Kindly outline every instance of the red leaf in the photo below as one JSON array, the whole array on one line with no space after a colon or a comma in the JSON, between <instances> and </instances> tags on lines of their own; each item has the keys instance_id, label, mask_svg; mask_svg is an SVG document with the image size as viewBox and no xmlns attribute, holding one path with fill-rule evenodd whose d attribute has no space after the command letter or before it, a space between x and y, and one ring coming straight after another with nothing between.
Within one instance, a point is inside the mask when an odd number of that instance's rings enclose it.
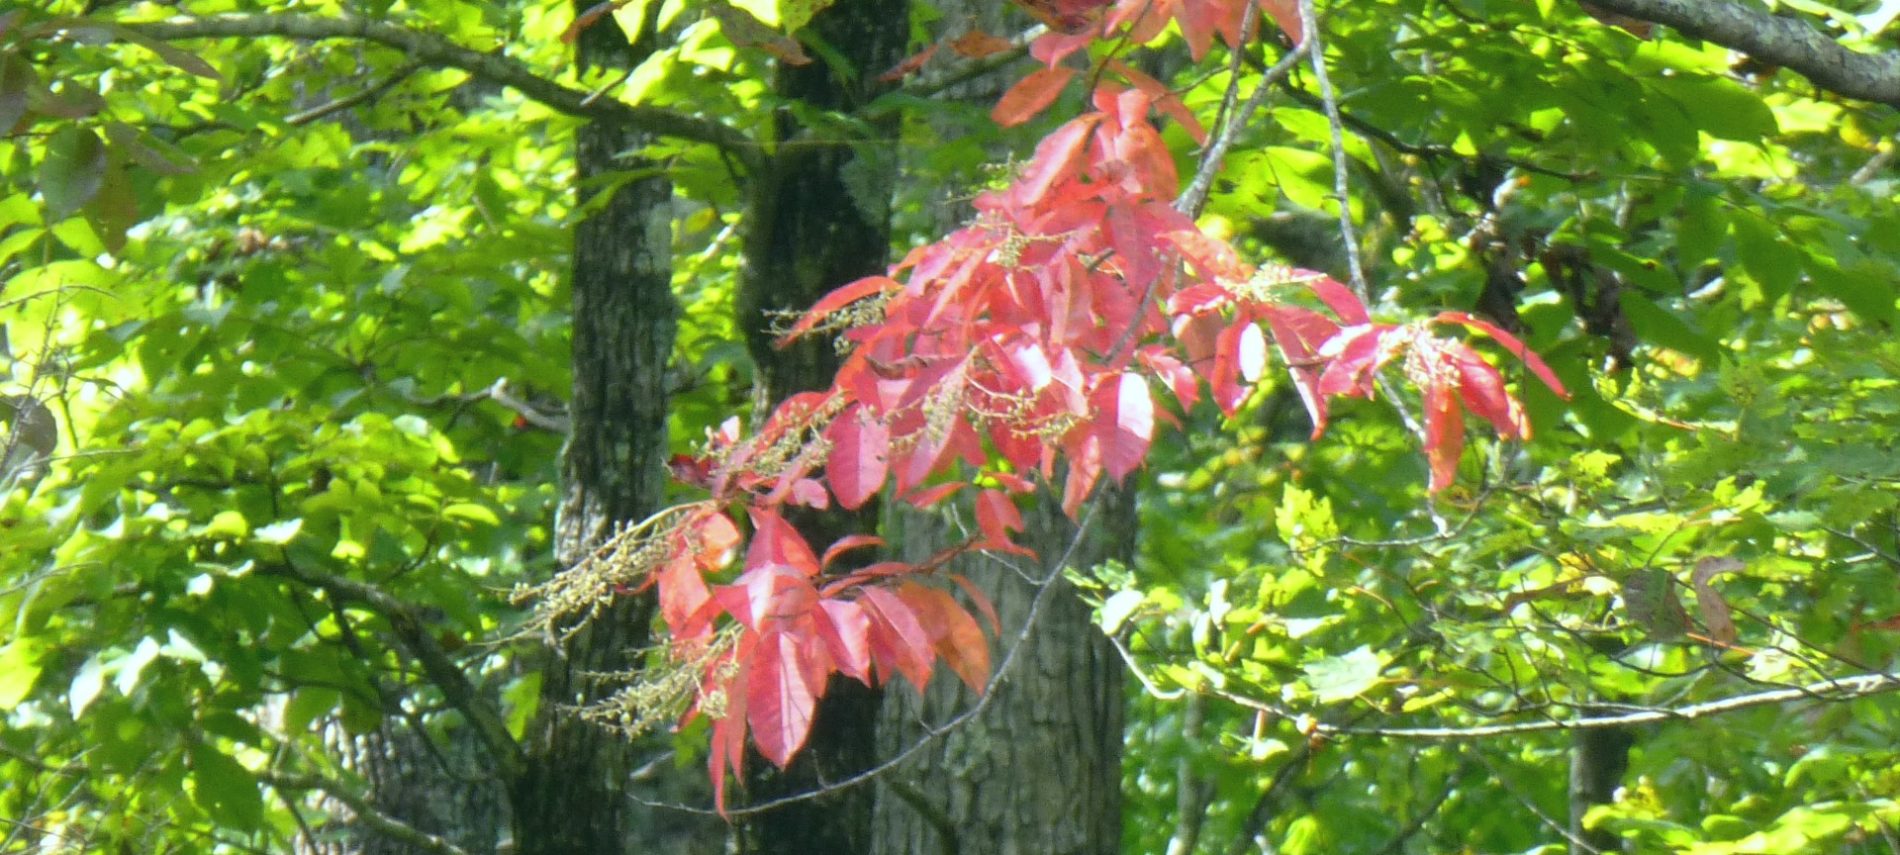
<instances>
[{"instance_id":1,"label":"red leaf","mask_svg":"<svg viewBox=\"0 0 1900 855\"><path fill-rule=\"evenodd\" d=\"M862 506L881 489L887 475L890 438L887 426L861 404L853 404L832 421L825 434L832 447L825 465L825 476L842 507L853 510Z\"/></svg>"},{"instance_id":2,"label":"red leaf","mask_svg":"<svg viewBox=\"0 0 1900 855\"><path fill-rule=\"evenodd\" d=\"M1506 438L1529 438L1530 427L1519 404L1506 390L1500 372L1468 348L1460 344L1451 343L1444 346L1445 352L1458 376L1457 388L1464 404L1470 411L1491 423L1500 435Z\"/></svg>"},{"instance_id":3,"label":"red leaf","mask_svg":"<svg viewBox=\"0 0 1900 855\"><path fill-rule=\"evenodd\" d=\"M1214 283L1220 280L1244 281L1249 277L1246 268L1230 245L1197 229L1179 229L1161 236L1174 244L1184 258L1192 264L1199 275L1207 281L1187 290L1202 289L1194 299L1170 299L1169 309L1177 314L1192 312L1195 306L1230 301L1232 294Z\"/></svg>"},{"instance_id":4,"label":"red leaf","mask_svg":"<svg viewBox=\"0 0 1900 855\"><path fill-rule=\"evenodd\" d=\"M1152 396L1147 384L1140 376L1132 372L1125 372L1116 377L1102 379L1091 402L1099 418L1100 451L1103 463L1110 476L1119 481L1142 464L1149 448L1154 428L1154 408ZM1258 330L1248 323L1257 336Z\"/></svg>"},{"instance_id":5,"label":"red leaf","mask_svg":"<svg viewBox=\"0 0 1900 855\"><path fill-rule=\"evenodd\" d=\"M874 680L871 671L871 650L869 638L870 620L860 603L852 601L826 599L820 601L815 625L819 636L826 646L832 661L841 672L867 685L873 685Z\"/></svg>"},{"instance_id":6,"label":"red leaf","mask_svg":"<svg viewBox=\"0 0 1900 855\"><path fill-rule=\"evenodd\" d=\"M1463 312L1449 311L1440 314L1437 319L1445 322L1458 323L1478 330L1499 343L1509 352L1521 359L1532 372L1548 387L1560 397L1568 400L1570 396L1561 382L1543 360L1517 337L1490 323L1473 317Z\"/></svg>"},{"instance_id":7,"label":"red leaf","mask_svg":"<svg viewBox=\"0 0 1900 855\"><path fill-rule=\"evenodd\" d=\"M730 678L716 688L726 697L726 716L713 721L708 766L713 785L716 810L723 816L725 812L725 789L727 768L743 782L744 741L746 736L747 706L747 671L751 655L756 646L756 636L747 636L741 640L740 645L727 661L738 667ZM716 662L708 665L708 674L715 673L722 663Z\"/></svg>"},{"instance_id":8,"label":"red leaf","mask_svg":"<svg viewBox=\"0 0 1900 855\"><path fill-rule=\"evenodd\" d=\"M804 662L814 652L808 649L809 640L802 640L787 632L771 631L762 636L751 665L747 689L747 719L752 731L754 743L765 758L783 769L809 736L817 700L823 695L823 683L812 684L811 671Z\"/></svg>"},{"instance_id":9,"label":"red leaf","mask_svg":"<svg viewBox=\"0 0 1900 855\"><path fill-rule=\"evenodd\" d=\"M979 527L985 536L980 548L1020 554L1029 553L1027 549L1012 542L1010 533L1024 531L1024 522L1019 511L1007 494L999 490L982 490L976 498L976 515Z\"/></svg>"},{"instance_id":10,"label":"red leaf","mask_svg":"<svg viewBox=\"0 0 1900 855\"><path fill-rule=\"evenodd\" d=\"M990 671L989 642L974 618L948 593L940 589L918 584L905 584L898 589L898 595L916 610L922 624L930 634L934 650L971 690L980 693L984 690Z\"/></svg>"},{"instance_id":11,"label":"red leaf","mask_svg":"<svg viewBox=\"0 0 1900 855\"><path fill-rule=\"evenodd\" d=\"M902 674L921 694L928 684L934 657L929 633L922 627L914 610L890 591L874 586L863 587L859 598L871 620L869 636L874 657L881 675L894 671Z\"/></svg>"},{"instance_id":12,"label":"red leaf","mask_svg":"<svg viewBox=\"0 0 1900 855\"><path fill-rule=\"evenodd\" d=\"M821 570L818 559L802 535L774 511L764 508L754 508L749 511L755 530L745 561L748 572L772 566L784 567L807 577L815 575Z\"/></svg>"},{"instance_id":13,"label":"red leaf","mask_svg":"<svg viewBox=\"0 0 1900 855\"><path fill-rule=\"evenodd\" d=\"M989 623L992 633L1000 633L1000 623L997 612L990 600L975 584L965 577L959 574L950 574L951 580L957 584L977 607Z\"/></svg>"},{"instance_id":14,"label":"red leaf","mask_svg":"<svg viewBox=\"0 0 1900 855\"><path fill-rule=\"evenodd\" d=\"M1321 370L1325 365L1318 352L1339 330L1338 325L1317 311L1291 306L1269 306L1262 309L1295 386L1313 421L1315 439L1323 432L1328 422L1327 400L1320 390Z\"/></svg>"},{"instance_id":15,"label":"red leaf","mask_svg":"<svg viewBox=\"0 0 1900 855\"><path fill-rule=\"evenodd\" d=\"M1289 38L1294 46L1300 45L1304 38L1302 21L1297 0L1258 0L1261 6Z\"/></svg>"},{"instance_id":16,"label":"red leaf","mask_svg":"<svg viewBox=\"0 0 1900 855\"><path fill-rule=\"evenodd\" d=\"M781 347L808 331L824 320L850 304L870 296L902 289L900 284L886 276L868 276L837 288L822 297L807 310L787 333L775 343Z\"/></svg>"},{"instance_id":17,"label":"red leaf","mask_svg":"<svg viewBox=\"0 0 1900 855\"><path fill-rule=\"evenodd\" d=\"M993 121L1001 127L1011 127L1025 122L1049 106L1056 99L1075 73L1075 69L1065 66L1038 69L1013 86L1000 98L991 115Z\"/></svg>"},{"instance_id":18,"label":"red leaf","mask_svg":"<svg viewBox=\"0 0 1900 855\"><path fill-rule=\"evenodd\" d=\"M1376 371L1398 354L1398 340L1387 338L1400 334L1403 328L1387 326L1366 325L1344 329L1326 344L1325 351L1330 351L1332 357L1320 379L1318 390L1323 395L1354 395L1370 398L1373 390L1373 379Z\"/></svg>"},{"instance_id":19,"label":"red leaf","mask_svg":"<svg viewBox=\"0 0 1900 855\"><path fill-rule=\"evenodd\" d=\"M1431 471L1429 490L1436 493L1455 481L1458 463L1465 443L1462 408L1453 390L1444 384L1426 387L1423 397L1425 408L1425 447Z\"/></svg>"},{"instance_id":20,"label":"red leaf","mask_svg":"<svg viewBox=\"0 0 1900 855\"><path fill-rule=\"evenodd\" d=\"M938 49L939 45L934 44L917 53L908 57L880 75L876 79L880 82L895 82L919 71L928 61Z\"/></svg>"},{"instance_id":21,"label":"red leaf","mask_svg":"<svg viewBox=\"0 0 1900 855\"><path fill-rule=\"evenodd\" d=\"M1322 274L1314 274L1309 286L1320 300L1347 326L1366 324L1370 322L1367 310L1356 294L1340 282ZM1310 271L1295 271L1296 274L1306 274Z\"/></svg>"},{"instance_id":22,"label":"red leaf","mask_svg":"<svg viewBox=\"0 0 1900 855\"><path fill-rule=\"evenodd\" d=\"M836 541L826 550L821 559L821 568L828 569L837 557L848 551L869 547L883 546L885 542L881 537L865 534L854 534L842 537Z\"/></svg>"},{"instance_id":23,"label":"red leaf","mask_svg":"<svg viewBox=\"0 0 1900 855\"><path fill-rule=\"evenodd\" d=\"M946 482L922 489L907 495L904 499L916 507L928 507L936 504L968 485L966 482Z\"/></svg>"},{"instance_id":24,"label":"red leaf","mask_svg":"<svg viewBox=\"0 0 1900 855\"><path fill-rule=\"evenodd\" d=\"M978 59L1011 50L1014 46L1009 40L978 30L972 30L948 42L951 49L963 58Z\"/></svg>"},{"instance_id":25,"label":"red leaf","mask_svg":"<svg viewBox=\"0 0 1900 855\"><path fill-rule=\"evenodd\" d=\"M1148 95L1159 110L1177 123L1200 145L1205 145L1207 140L1206 131L1192 112L1188 110L1179 96L1159 81L1117 59L1110 59L1106 65L1134 86Z\"/></svg>"},{"instance_id":26,"label":"red leaf","mask_svg":"<svg viewBox=\"0 0 1900 855\"><path fill-rule=\"evenodd\" d=\"M1041 201L1057 184L1075 175L1091 135L1101 119L1100 114L1088 114L1067 123L1039 143L1029 165L1022 173L1017 184L1011 191L1013 201L1022 206L1032 206Z\"/></svg>"}]
</instances>

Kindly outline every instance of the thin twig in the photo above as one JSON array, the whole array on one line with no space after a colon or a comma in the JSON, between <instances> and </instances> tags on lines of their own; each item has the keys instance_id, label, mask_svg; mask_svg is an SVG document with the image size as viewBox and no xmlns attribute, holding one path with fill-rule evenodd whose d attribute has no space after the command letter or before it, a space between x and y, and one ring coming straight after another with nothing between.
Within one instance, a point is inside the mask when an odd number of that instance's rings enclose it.
<instances>
[{"instance_id":1,"label":"thin twig","mask_svg":"<svg viewBox=\"0 0 1900 855\"><path fill-rule=\"evenodd\" d=\"M424 67L420 62L410 62L400 67L386 79L359 92L289 116L285 120L287 124L299 127L378 98Z\"/></svg>"},{"instance_id":2,"label":"thin twig","mask_svg":"<svg viewBox=\"0 0 1900 855\"><path fill-rule=\"evenodd\" d=\"M1356 230L1351 218L1347 156L1344 146L1344 131L1336 96L1327 71L1314 0L1299 0L1303 36L1302 43L1307 50L1329 124L1334 170L1335 192L1339 209L1340 232L1353 287L1363 301L1371 301L1369 287L1361 264Z\"/></svg>"},{"instance_id":3,"label":"thin twig","mask_svg":"<svg viewBox=\"0 0 1900 855\"><path fill-rule=\"evenodd\" d=\"M1651 708L1615 716L1584 716L1519 723L1455 727L1394 728L1314 723L1314 732L1336 736L1356 736L1433 741L1455 741L1542 732L1614 728L1666 722L1685 722L1756 707L1803 700L1842 701L1900 690L1900 677L1884 674L1864 674L1851 677L1818 681L1800 686L1748 694L1679 707ZM1290 713L1277 705L1218 689L1214 694L1245 707L1285 716Z\"/></svg>"},{"instance_id":4,"label":"thin twig","mask_svg":"<svg viewBox=\"0 0 1900 855\"><path fill-rule=\"evenodd\" d=\"M1259 85L1239 110L1226 117L1225 122L1203 150L1194 178L1175 203L1176 210L1195 218L1204 208L1214 180L1220 169L1225 155L1253 115L1262 106L1276 84L1290 75L1308 49L1303 44L1284 56L1263 74Z\"/></svg>"}]
</instances>

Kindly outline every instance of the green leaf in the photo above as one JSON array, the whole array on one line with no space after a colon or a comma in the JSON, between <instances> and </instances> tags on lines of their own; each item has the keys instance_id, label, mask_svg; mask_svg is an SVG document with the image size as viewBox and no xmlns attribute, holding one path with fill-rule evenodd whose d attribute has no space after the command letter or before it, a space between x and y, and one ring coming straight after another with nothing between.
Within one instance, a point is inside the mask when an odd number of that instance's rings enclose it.
<instances>
[{"instance_id":1,"label":"green leaf","mask_svg":"<svg viewBox=\"0 0 1900 855\"><path fill-rule=\"evenodd\" d=\"M251 532L253 540L267 544L281 546L289 543L302 530L303 522L302 518L292 518L261 526Z\"/></svg>"},{"instance_id":2,"label":"green leaf","mask_svg":"<svg viewBox=\"0 0 1900 855\"><path fill-rule=\"evenodd\" d=\"M261 788L254 775L234 758L202 742L194 742L189 749L189 760L193 783L192 799L221 823L234 828L247 830L259 827L263 820L263 805Z\"/></svg>"},{"instance_id":3,"label":"green leaf","mask_svg":"<svg viewBox=\"0 0 1900 855\"><path fill-rule=\"evenodd\" d=\"M491 509L483 505L471 503L456 503L443 508L442 514L445 519L472 522L491 527L500 525L500 519Z\"/></svg>"},{"instance_id":4,"label":"green leaf","mask_svg":"<svg viewBox=\"0 0 1900 855\"><path fill-rule=\"evenodd\" d=\"M1100 608L1099 624L1105 634L1113 636L1119 631L1134 611L1145 599L1145 594L1137 590L1122 590L1109 597Z\"/></svg>"},{"instance_id":5,"label":"green leaf","mask_svg":"<svg viewBox=\"0 0 1900 855\"><path fill-rule=\"evenodd\" d=\"M201 532L202 536L209 538L226 538L235 539L245 537L250 531L247 520L241 512L233 510L224 510L217 513Z\"/></svg>"},{"instance_id":6,"label":"green leaf","mask_svg":"<svg viewBox=\"0 0 1900 855\"><path fill-rule=\"evenodd\" d=\"M1378 683L1387 661L1365 645L1347 653L1323 659L1305 666L1306 682L1317 700L1322 703L1334 703L1358 697Z\"/></svg>"},{"instance_id":7,"label":"green leaf","mask_svg":"<svg viewBox=\"0 0 1900 855\"><path fill-rule=\"evenodd\" d=\"M104 668L97 654L85 661L71 682L67 694L69 708L75 718L80 717L92 704L102 692L104 684Z\"/></svg>"},{"instance_id":8,"label":"green leaf","mask_svg":"<svg viewBox=\"0 0 1900 855\"><path fill-rule=\"evenodd\" d=\"M120 694L129 696L137 689L147 666L160 655L160 644L153 638L148 636L142 639L132 654L114 663L117 672L114 678L114 686Z\"/></svg>"},{"instance_id":9,"label":"green leaf","mask_svg":"<svg viewBox=\"0 0 1900 855\"><path fill-rule=\"evenodd\" d=\"M37 77L31 65L23 58L9 51L0 55L0 136L10 135L27 110L30 90L38 85Z\"/></svg>"},{"instance_id":10,"label":"green leaf","mask_svg":"<svg viewBox=\"0 0 1900 855\"><path fill-rule=\"evenodd\" d=\"M42 670L36 646L25 639L17 639L0 648L0 710L9 710L17 706L30 693Z\"/></svg>"},{"instance_id":11,"label":"green leaf","mask_svg":"<svg viewBox=\"0 0 1900 855\"><path fill-rule=\"evenodd\" d=\"M89 128L67 126L56 132L47 140L45 158L40 167L39 188L50 222L61 220L77 211L98 194L104 180L107 164L106 150L98 135Z\"/></svg>"}]
</instances>

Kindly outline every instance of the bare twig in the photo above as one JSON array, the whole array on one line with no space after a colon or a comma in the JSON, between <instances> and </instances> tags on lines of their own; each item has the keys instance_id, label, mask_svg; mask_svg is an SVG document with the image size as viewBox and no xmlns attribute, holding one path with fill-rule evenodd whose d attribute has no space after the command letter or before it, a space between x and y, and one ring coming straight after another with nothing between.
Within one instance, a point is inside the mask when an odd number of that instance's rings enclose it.
<instances>
[{"instance_id":1,"label":"bare twig","mask_svg":"<svg viewBox=\"0 0 1900 855\"><path fill-rule=\"evenodd\" d=\"M1314 0L1299 0L1303 36L1301 45L1306 46L1329 125L1334 169L1335 193L1339 207L1340 233L1353 287L1363 300L1370 301L1369 287L1361 264L1356 230L1351 218L1347 156L1344 147L1344 131L1336 96L1327 71Z\"/></svg>"},{"instance_id":2,"label":"bare twig","mask_svg":"<svg viewBox=\"0 0 1900 855\"><path fill-rule=\"evenodd\" d=\"M424 67L421 63L410 62L395 70L387 79L353 94L289 116L284 120L289 124L295 126L307 124L378 98Z\"/></svg>"}]
</instances>

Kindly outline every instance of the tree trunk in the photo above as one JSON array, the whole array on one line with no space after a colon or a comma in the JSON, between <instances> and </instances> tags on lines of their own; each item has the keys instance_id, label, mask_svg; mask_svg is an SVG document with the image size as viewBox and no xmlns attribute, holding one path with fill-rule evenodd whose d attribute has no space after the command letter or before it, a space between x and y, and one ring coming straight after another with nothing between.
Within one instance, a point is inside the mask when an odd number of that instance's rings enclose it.
<instances>
[{"instance_id":1,"label":"tree trunk","mask_svg":"<svg viewBox=\"0 0 1900 855\"><path fill-rule=\"evenodd\" d=\"M1031 630L982 714L933 741L881 781L881 795L874 815L874 854L959 853L966 855L1109 855L1120 852L1123 665L1110 644L1095 627L1091 612L1057 570L1059 565L1085 569L1111 557L1125 561L1132 555L1135 526L1133 495L1121 490L1106 490L1081 536L1050 499L1025 513L1029 527L1021 540L1041 557L1014 567L983 557L958 568L991 596L1003 626L992 655L999 668L1037 604L1040 579L1053 579ZM895 688L888 695L878 729L881 756L892 756L924 738L923 727L939 725L978 701L950 675L940 675L923 698ZM891 540L922 552L946 541L940 517L908 513Z\"/></svg>"},{"instance_id":2,"label":"tree trunk","mask_svg":"<svg viewBox=\"0 0 1900 855\"><path fill-rule=\"evenodd\" d=\"M1590 855L1620 851L1620 839L1615 833L1605 830L1587 830L1584 825L1585 815L1592 806L1611 803L1628 767L1630 751L1635 743L1635 734L1628 728L1579 729L1574 735L1569 784L1569 822L1572 839L1571 855Z\"/></svg>"},{"instance_id":3,"label":"tree trunk","mask_svg":"<svg viewBox=\"0 0 1900 855\"><path fill-rule=\"evenodd\" d=\"M637 522L657 510L664 496L669 391L664 373L672 352L680 310L671 289L670 184L660 176L620 184L609 202L577 227L573 258L573 387L570 436L564 455L563 494L556 531L558 560L570 565L619 526ZM647 643L652 607L651 598L626 599L566 643L545 662L540 710L524 739L526 766L511 788L517 852L604 855L627 851L626 786L632 749L625 739L574 716L573 708L600 698L605 687L588 675L623 671L636 665L637 649ZM577 182L583 195L594 177L644 165L622 156L643 141L627 129L595 122L577 130ZM648 49L631 45L609 15L580 33L576 56L581 68L634 68Z\"/></svg>"},{"instance_id":4,"label":"tree trunk","mask_svg":"<svg viewBox=\"0 0 1900 855\"><path fill-rule=\"evenodd\" d=\"M761 175L751 176L747 198L745 264L739 296L740 321L759 376L760 409L793 393L828 386L839 363L832 342L813 339L780 350L773 345L786 314L802 311L830 290L860 277L885 272L890 248L889 207L896 158L889 139L850 139L854 131L846 123L798 129L782 112L778 129L781 146ZM908 33L908 0L842 0L816 15L808 31L833 49L848 68L834 68L823 57L805 66L781 65L774 82L776 94L819 110L847 112L863 105L875 94L877 74L901 60ZM806 748L786 770L775 770L753 753L747 795L754 803L810 792L875 763L873 730L880 693L841 677L829 684ZM873 789L857 787L761 814L745 824L744 843L747 852L840 855L867 852ZM869 530L872 516L835 511L795 516L794 523L820 549L845 532ZM881 128L875 136L887 137L894 128Z\"/></svg>"},{"instance_id":5,"label":"tree trunk","mask_svg":"<svg viewBox=\"0 0 1900 855\"><path fill-rule=\"evenodd\" d=\"M1057 577L1009 673L982 714L932 742L880 781L873 826L874 854L918 853L1116 853L1120 849L1123 665L1070 585ZM961 562L960 570L993 599L1002 625L991 654L998 668L1032 610L1038 589L1024 575L1040 579L1066 554L1072 567L1086 568L1108 558L1131 559L1136 522L1131 495L1116 492L1102 497L1080 547L1068 554L1076 528L1046 500L1024 515L1031 527L1022 540L1042 558L1013 569L990 559ZM940 675L922 700L904 686L889 691L878 725L880 757L889 757L918 743L925 729L969 709L978 700L950 675ZM1006 4L964 0L941 0L937 5L952 37L967 28L991 33L1012 32L1024 21ZM915 560L950 541L940 515L895 509L886 534ZM1022 70L1013 66L1002 73L978 77L947 89L940 97L958 99L986 110ZM967 202L947 197L939 207L941 230L954 229L973 212ZM935 131L945 139L969 131L955 121L931 116Z\"/></svg>"}]
</instances>

